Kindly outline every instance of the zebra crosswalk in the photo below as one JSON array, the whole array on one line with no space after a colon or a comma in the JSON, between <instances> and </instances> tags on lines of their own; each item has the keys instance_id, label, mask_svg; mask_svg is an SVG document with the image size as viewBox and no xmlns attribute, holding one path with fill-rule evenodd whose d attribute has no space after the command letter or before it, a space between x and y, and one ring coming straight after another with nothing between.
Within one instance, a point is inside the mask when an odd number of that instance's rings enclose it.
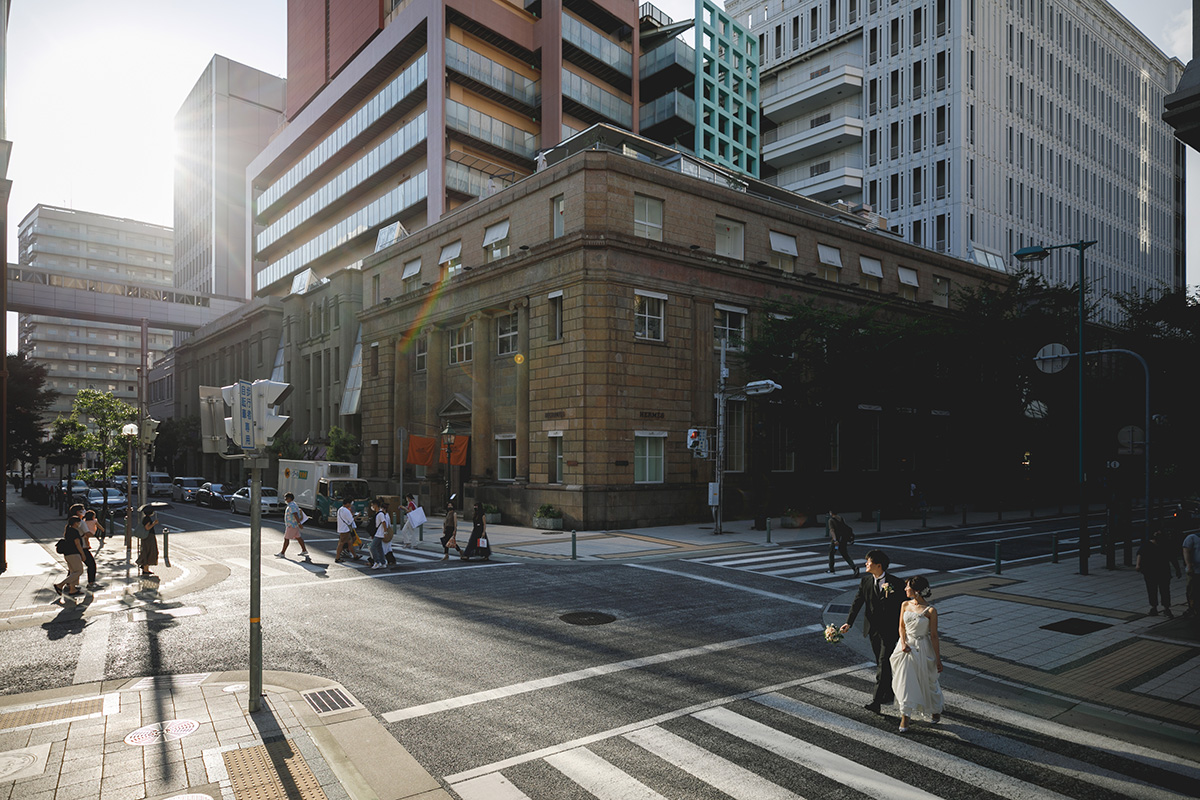
<instances>
[{"instance_id":1,"label":"zebra crosswalk","mask_svg":"<svg viewBox=\"0 0 1200 800\"><path fill-rule=\"evenodd\" d=\"M1154 800L1195 796L1200 764L1157 750L1076 729L952 692L946 692L947 711L940 725L918 725L902 736L895 731L895 717L878 717L859 708L868 698L873 672L861 665L682 710L447 776L443 779L461 800L523 800L546 797L655 800L662 798L734 798L738 800L793 800L806 797L870 797L891 800L933 800L937 798L1008 798L1012 800L1118 799Z\"/></svg>"},{"instance_id":2,"label":"zebra crosswalk","mask_svg":"<svg viewBox=\"0 0 1200 800\"><path fill-rule=\"evenodd\" d=\"M826 550L805 550L788 548L766 554L758 553L743 553L701 557L687 560L712 566L738 570L785 579L791 581L841 590L857 586L860 579L853 577L853 572L839 556L836 565L838 571L832 574L828 573L828 554ZM937 570L925 568L910 568L901 563L893 562L888 571L906 578L922 574L931 574Z\"/></svg>"}]
</instances>

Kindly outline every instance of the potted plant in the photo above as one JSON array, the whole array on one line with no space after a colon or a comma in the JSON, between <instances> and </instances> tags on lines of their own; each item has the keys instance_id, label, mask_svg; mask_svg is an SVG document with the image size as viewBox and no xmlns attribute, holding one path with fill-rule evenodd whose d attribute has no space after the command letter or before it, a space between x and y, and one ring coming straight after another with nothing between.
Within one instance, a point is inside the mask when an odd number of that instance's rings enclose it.
<instances>
[{"instance_id":1,"label":"potted plant","mask_svg":"<svg viewBox=\"0 0 1200 800\"><path fill-rule=\"evenodd\" d=\"M562 530L562 511L547 503L538 507L534 515L534 524L535 528L546 530Z\"/></svg>"},{"instance_id":2,"label":"potted plant","mask_svg":"<svg viewBox=\"0 0 1200 800\"><path fill-rule=\"evenodd\" d=\"M781 528L799 528L803 527L807 516L801 511L789 508L783 512L780 522Z\"/></svg>"},{"instance_id":3,"label":"potted plant","mask_svg":"<svg viewBox=\"0 0 1200 800\"><path fill-rule=\"evenodd\" d=\"M496 505L484 503L483 508L485 518L485 522L490 525L501 523L501 511Z\"/></svg>"}]
</instances>

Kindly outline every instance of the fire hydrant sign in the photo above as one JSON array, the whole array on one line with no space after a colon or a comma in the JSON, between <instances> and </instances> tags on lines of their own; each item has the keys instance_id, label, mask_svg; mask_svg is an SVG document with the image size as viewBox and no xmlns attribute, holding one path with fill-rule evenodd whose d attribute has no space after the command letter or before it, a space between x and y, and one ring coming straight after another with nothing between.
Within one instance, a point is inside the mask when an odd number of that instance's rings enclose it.
<instances>
[{"instance_id":1,"label":"fire hydrant sign","mask_svg":"<svg viewBox=\"0 0 1200 800\"><path fill-rule=\"evenodd\" d=\"M255 450L254 433L252 383L241 379L238 384L239 388L239 394L237 432L237 445L244 450Z\"/></svg>"}]
</instances>

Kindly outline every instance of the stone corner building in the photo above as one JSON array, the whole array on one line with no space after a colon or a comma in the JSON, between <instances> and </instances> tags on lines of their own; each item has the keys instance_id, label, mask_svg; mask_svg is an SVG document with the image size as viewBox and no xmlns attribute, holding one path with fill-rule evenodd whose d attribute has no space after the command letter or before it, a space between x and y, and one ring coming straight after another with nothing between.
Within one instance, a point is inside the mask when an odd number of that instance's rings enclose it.
<instances>
[{"instance_id":1,"label":"stone corner building","mask_svg":"<svg viewBox=\"0 0 1200 800\"><path fill-rule=\"evenodd\" d=\"M834 304L863 304L887 299L920 314L946 313L954 289L1007 280L1005 274L909 244L879 228L880 219L830 206L727 172L626 132L598 125L552 150L539 171L509 188L458 210L363 261L362 473L381 490L415 492L428 509L445 507L445 427L456 433L449 484L466 508L476 501L497 504L508 519L528 521L543 502L561 508L566 528L601 529L707 519L706 484L713 479L713 461L694 458L684 442L687 428L714 426L721 339L732 349L764 318L769 302L810 296ZM748 514L766 491L787 492L807 467L797 457L798 434L753 400L729 402L726 509ZM731 357L730 387L768 376L742 376ZM761 421L769 434L747 441Z\"/></svg>"}]
</instances>

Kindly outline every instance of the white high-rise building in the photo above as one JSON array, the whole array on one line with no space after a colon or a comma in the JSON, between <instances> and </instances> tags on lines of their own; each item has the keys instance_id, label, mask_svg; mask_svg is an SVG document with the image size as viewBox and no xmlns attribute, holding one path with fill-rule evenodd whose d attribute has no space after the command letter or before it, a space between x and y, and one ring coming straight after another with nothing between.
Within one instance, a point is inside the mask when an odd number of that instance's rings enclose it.
<instances>
[{"instance_id":1,"label":"white high-rise building","mask_svg":"<svg viewBox=\"0 0 1200 800\"><path fill-rule=\"evenodd\" d=\"M1178 83L1184 65L1166 55L1104 0L729 0L728 10L760 39L764 179L824 201L871 205L902 238L1000 269L1013 268L1011 253L1023 246L1097 240L1086 258L1089 296L1100 301L1100 320L1112 323L1118 315L1114 294L1185 286L1184 148L1161 118L1164 98ZM1076 250L1066 249L1033 267L1054 283L1073 283L1078 279Z\"/></svg>"}]
</instances>

